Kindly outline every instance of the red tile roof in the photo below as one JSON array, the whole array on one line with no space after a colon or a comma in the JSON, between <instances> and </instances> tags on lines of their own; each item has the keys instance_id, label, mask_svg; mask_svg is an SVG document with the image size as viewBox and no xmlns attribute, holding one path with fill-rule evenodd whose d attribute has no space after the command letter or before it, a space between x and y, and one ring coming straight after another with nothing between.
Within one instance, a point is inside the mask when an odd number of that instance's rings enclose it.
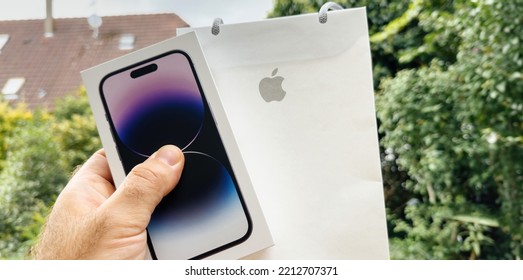
<instances>
[{"instance_id":1,"label":"red tile roof","mask_svg":"<svg viewBox=\"0 0 523 280\"><path fill-rule=\"evenodd\" d=\"M103 22L98 39L92 37L93 33L88 24L86 18L54 19L54 36L50 38L44 38L44 20L30 20L0 21L0 34L9 34L9 39L5 46L0 50L0 92L9 78L24 77L26 81L19 93L19 100L28 104L30 108L41 107L51 109L55 99L68 94L74 94L82 84L80 71L129 52L119 49L119 41L122 34L135 34L135 50L169 38L175 36L176 28L188 26L181 18L174 14L156 14L148 15L114 16L102 18ZM46 95L41 94L44 90Z\"/></svg>"}]
</instances>

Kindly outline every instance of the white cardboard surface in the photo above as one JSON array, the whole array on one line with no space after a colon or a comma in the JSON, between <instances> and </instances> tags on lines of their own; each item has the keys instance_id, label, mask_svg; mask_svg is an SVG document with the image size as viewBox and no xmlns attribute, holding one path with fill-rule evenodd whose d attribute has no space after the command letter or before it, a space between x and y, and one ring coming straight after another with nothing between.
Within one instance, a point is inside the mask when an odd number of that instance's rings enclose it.
<instances>
[{"instance_id":1,"label":"white cardboard surface","mask_svg":"<svg viewBox=\"0 0 523 280\"><path fill-rule=\"evenodd\" d=\"M211 27L179 29L179 33L196 31L211 69L230 123L275 241L275 246L247 257L253 259L389 259L388 242L375 112L370 51L365 8L329 12L327 24L318 23L318 14L311 14L220 26L220 33L216 36L211 34ZM282 85L287 93L282 102L266 102L259 96L259 83L262 78L269 77L274 68L278 68L277 76L285 77Z\"/></svg>"},{"instance_id":2,"label":"white cardboard surface","mask_svg":"<svg viewBox=\"0 0 523 280\"><path fill-rule=\"evenodd\" d=\"M84 81L101 140L107 155L112 175L116 186L120 185L125 177L124 171L118 156L115 144L111 135L110 128L105 116L105 113L99 91L100 81L109 73L144 60L172 50L182 50L190 56L215 119L221 137L233 168L252 221L252 232L249 238L240 244L210 256L206 259L237 259L272 245L272 239L252 185L225 114L222 104L209 69L195 33L191 33L176 37L129 54L81 72Z\"/></svg>"}]
</instances>

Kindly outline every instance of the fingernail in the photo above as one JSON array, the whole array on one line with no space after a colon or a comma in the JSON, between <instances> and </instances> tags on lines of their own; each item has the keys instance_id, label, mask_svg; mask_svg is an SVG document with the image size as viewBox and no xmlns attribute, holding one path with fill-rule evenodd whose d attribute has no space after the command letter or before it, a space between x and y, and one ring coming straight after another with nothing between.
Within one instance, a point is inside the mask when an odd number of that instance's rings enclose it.
<instances>
[{"instance_id":1,"label":"fingernail","mask_svg":"<svg viewBox=\"0 0 523 280\"><path fill-rule=\"evenodd\" d=\"M179 161L181 156L181 152L179 149L172 145L166 145L168 146L164 146L158 150L155 154L155 158L156 158L166 163L171 166L172 166L176 165Z\"/></svg>"}]
</instances>

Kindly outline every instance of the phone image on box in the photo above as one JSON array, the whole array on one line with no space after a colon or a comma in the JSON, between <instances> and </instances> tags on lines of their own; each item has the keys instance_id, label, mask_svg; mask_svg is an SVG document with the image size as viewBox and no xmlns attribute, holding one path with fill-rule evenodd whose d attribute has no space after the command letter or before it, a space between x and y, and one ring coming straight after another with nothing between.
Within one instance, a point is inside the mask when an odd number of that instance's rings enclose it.
<instances>
[{"instance_id":1,"label":"phone image on box","mask_svg":"<svg viewBox=\"0 0 523 280\"><path fill-rule=\"evenodd\" d=\"M104 77L100 84L100 92L107 119L124 170L127 175L134 166L142 162L163 145L172 144L182 149L185 157L185 165L180 181L173 191L165 197L155 210L147 229L149 248L153 259L201 259L245 241L252 231L252 223L213 115L207 101L190 58L185 52L175 50L113 72Z\"/></svg>"}]
</instances>

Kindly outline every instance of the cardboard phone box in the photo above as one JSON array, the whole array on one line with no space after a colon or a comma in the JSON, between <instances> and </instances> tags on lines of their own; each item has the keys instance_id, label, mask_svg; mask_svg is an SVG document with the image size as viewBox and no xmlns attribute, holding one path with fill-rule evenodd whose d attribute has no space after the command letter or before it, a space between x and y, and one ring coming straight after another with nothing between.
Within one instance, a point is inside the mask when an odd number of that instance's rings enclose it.
<instances>
[{"instance_id":1,"label":"cardboard phone box","mask_svg":"<svg viewBox=\"0 0 523 280\"><path fill-rule=\"evenodd\" d=\"M174 87L191 82L198 85L199 90L192 90L203 94L198 94L200 110L194 113L208 122L201 121L200 131L186 147L181 147L187 159L182 180L191 176L185 175L191 158L199 158L200 161L194 160L191 169L193 172L201 172L201 175L191 177L198 182L209 176L208 170L202 170L202 157L208 162L214 159L221 166L229 166L227 179L218 182L229 182L227 186L237 193L236 200L241 202L245 221L235 223L231 217L237 217L238 210L227 210L233 208L231 205L198 209L198 204L191 206L190 211L178 212L177 216L169 212L160 221L165 223L154 237L151 232L155 215L148 229L153 245L152 256L158 255L154 251L162 251L169 252L163 255L173 259L193 258L193 257L206 259L239 259L273 245L272 238L226 116L215 84L196 35L194 32L173 38L123 56L81 72L95 119L99 134L109 162L115 185L118 187L125 180L127 159L122 160L122 149L129 149L145 159L147 154L140 154L131 136L122 136L118 127L120 119L129 115L128 108L126 114L115 113L119 106L129 106L134 102L138 112L149 106L147 102L141 102L133 96L137 92L146 92L149 88L158 86L158 81L151 80L149 85L138 90L132 87L132 80L125 82L126 76L122 80L111 80L111 77L125 74L134 78L143 74L133 76L133 72L146 69L148 61L156 62L157 57L168 57L166 54L175 54L173 56L183 62L183 56L190 58L185 62L190 65L194 76L187 78L192 72L187 70L184 75L173 70L173 76L166 80L173 79L169 82ZM203 157L199 151L188 152L206 128L218 132L213 134L222 139L225 158L228 158L228 165L211 156ZM234 226L248 228L240 239L229 242L228 236L221 236L221 231L226 231ZM183 117L177 126L173 124L178 122L168 122L159 124L166 127L166 131L175 131L181 125L181 128L189 125L182 122L186 121ZM197 143L212 154L216 145L203 141ZM186 198L193 199L186 195L200 186L184 184ZM114 88L128 87L126 90L115 91L119 96L111 95L108 84ZM220 193L224 189L214 188L215 196L205 198L212 201L214 197L227 196ZM179 100L169 101L177 104L171 111L168 106L168 114L178 107L181 111L188 109L177 103ZM199 246L202 248L201 254L196 256L191 255L193 249ZM135 118L128 122L133 125L144 121ZM148 135L139 140L147 147ZM161 207L171 207L165 198ZM217 234L208 234L216 230L215 227L225 228L217 231ZM236 214L216 214L236 211ZM179 225L194 225L188 229ZM141 101L151 99L152 97L142 97ZM176 65L176 60L165 65ZM166 96L155 96L159 100ZM144 126L144 132L151 127ZM171 193L173 196L179 185ZM181 200L181 204L191 204ZM161 211L159 205L155 211ZM158 62L158 67L165 67ZM214 125L207 120L214 120ZM173 93L171 98L177 98ZM211 222L202 222L203 221L212 220ZM155 243L158 240L163 242ZM158 118L154 119L158 123Z\"/></svg>"}]
</instances>

